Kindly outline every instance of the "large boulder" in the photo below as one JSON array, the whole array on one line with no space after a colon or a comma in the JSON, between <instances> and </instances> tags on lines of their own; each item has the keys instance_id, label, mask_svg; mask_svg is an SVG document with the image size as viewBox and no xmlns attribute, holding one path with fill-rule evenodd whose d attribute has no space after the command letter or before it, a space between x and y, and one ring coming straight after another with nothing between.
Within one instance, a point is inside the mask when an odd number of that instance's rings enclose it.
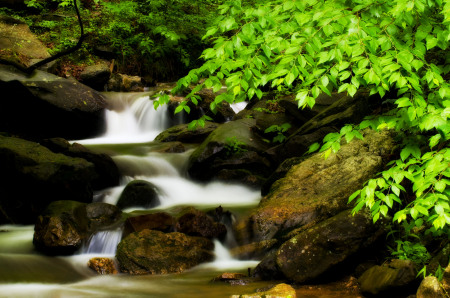
<instances>
[{"instance_id":1,"label":"large boulder","mask_svg":"<svg viewBox=\"0 0 450 298\"><path fill-rule=\"evenodd\" d=\"M100 91L104 91L106 85L109 80L111 73L110 66L105 62L101 62L101 63L93 65L88 66L81 72L80 77L82 83L96 90Z\"/></svg>"},{"instance_id":2,"label":"large boulder","mask_svg":"<svg viewBox=\"0 0 450 298\"><path fill-rule=\"evenodd\" d=\"M68 139L83 139L98 135L105 130L104 111L107 105L104 97L96 91L74 80L66 79L38 70L29 75L23 73L12 66L0 65L0 88L2 92L2 99L0 109L0 131L5 131L30 138L37 139L56 137L62 137Z\"/></svg>"},{"instance_id":3,"label":"large boulder","mask_svg":"<svg viewBox=\"0 0 450 298\"><path fill-rule=\"evenodd\" d=\"M123 233L123 237L125 237L131 233L135 232L139 232L145 229L156 230L167 233L170 232L174 232L176 223L176 219L169 214L164 212L156 212L158 213L147 214L136 216L128 217L125 221Z\"/></svg>"},{"instance_id":4,"label":"large boulder","mask_svg":"<svg viewBox=\"0 0 450 298\"><path fill-rule=\"evenodd\" d=\"M28 67L38 61L50 57L47 49L30 30L27 24L24 22L14 18L6 16L0 16L0 60L24 67Z\"/></svg>"},{"instance_id":5,"label":"large boulder","mask_svg":"<svg viewBox=\"0 0 450 298\"><path fill-rule=\"evenodd\" d=\"M151 208L156 206L160 204L160 202L156 186L149 182L144 180L134 180L129 182L125 188L120 196L118 201L116 205L121 209L130 208L130 207Z\"/></svg>"},{"instance_id":6,"label":"large boulder","mask_svg":"<svg viewBox=\"0 0 450 298\"><path fill-rule=\"evenodd\" d=\"M373 224L372 218L369 213L361 212L353 216L350 209L342 212L335 216L326 220L303 232L298 234L284 243L274 254L271 254L262 261L255 270L255 275L264 278L273 278L273 276L282 276L291 281L302 283L314 280L335 266L347 260L353 255L362 249L370 247L385 231L382 226Z\"/></svg>"},{"instance_id":7,"label":"large boulder","mask_svg":"<svg viewBox=\"0 0 450 298\"><path fill-rule=\"evenodd\" d=\"M258 207L253 210L250 215L236 224L235 229L238 241L242 243L255 242L283 237L290 232L303 226L313 224L335 215L348 208L347 202L350 195L362 186L364 182L375 175L383 166L394 149L395 144L390 132L386 131L379 133L368 130L365 134L364 140L355 140L342 146L338 154L333 154L325 160L320 152L313 155L299 164L292 167L285 177L275 182L267 195L261 201Z\"/></svg>"},{"instance_id":8,"label":"large boulder","mask_svg":"<svg viewBox=\"0 0 450 298\"><path fill-rule=\"evenodd\" d=\"M0 136L0 162L1 166L0 173L0 223L31 224L50 202L63 199L84 202L91 202L93 197L92 183L97 177L94 165L83 159L54 153L48 149L36 143L17 138Z\"/></svg>"},{"instance_id":9,"label":"large boulder","mask_svg":"<svg viewBox=\"0 0 450 298\"><path fill-rule=\"evenodd\" d=\"M62 201L55 201L48 206L36 220L33 242L37 250L54 255L63 255L72 254L82 246L83 242L89 238L92 234L99 230L105 229L120 222L122 213L118 208L112 205L104 203L95 203L89 204L66 200Z\"/></svg>"},{"instance_id":10,"label":"large boulder","mask_svg":"<svg viewBox=\"0 0 450 298\"><path fill-rule=\"evenodd\" d=\"M61 153L68 156L82 158L94 164L95 170L98 175L96 179L92 183L93 190L99 190L118 185L119 184L120 174L117 166L109 155L92 151L78 143L71 144L63 138L53 138L51 139L47 139L40 141L40 144L46 147L56 153Z\"/></svg>"},{"instance_id":11,"label":"large boulder","mask_svg":"<svg viewBox=\"0 0 450 298\"><path fill-rule=\"evenodd\" d=\"M226 177L230 180L235 180L233 176L229 172L235 173L240 180L243 176L254 177L248 181L256 181L261 184L263 180L258 177L268 177L271 171L269 161L261 155L270 145L264 141L262 137L255 132L256 121L253 119L241 119L223 124L211 133L208 137L191 155L189 159L188 172L191 177L200 180L210 180L215 178ZM222 174L228 172L226 176Z\"/></svg>"},{"instance_id":12,"label":"large boulder","mask_svg":"<svg viewBox=\"0 0 450 298\"><path fill-rule=\"evenodd\" d=\"M211 240L205 238L195 237L191 237L181 233L175 232L166 234L159 231L145 229L141 231L130 234L119 243L116 255L121 271L130 274L156 274L179 273L203 262L211 261L214 257L212 252L214 245Z\"/></svg>"}]
</instances>

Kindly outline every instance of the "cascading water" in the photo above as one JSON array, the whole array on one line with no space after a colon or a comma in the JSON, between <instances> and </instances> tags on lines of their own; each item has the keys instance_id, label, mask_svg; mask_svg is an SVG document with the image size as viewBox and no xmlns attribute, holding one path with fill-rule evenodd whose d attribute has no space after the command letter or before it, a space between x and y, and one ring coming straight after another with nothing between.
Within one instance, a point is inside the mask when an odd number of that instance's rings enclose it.
<instances>
[{"instance_id":1,"label":"cascading water","mask_svg":"<svg viewBox=\"0 0 450 298\"><path fill-rule=\"evenodd\" d=\"M77 255L68 257L50 258L33 253L32 239L33 227L4 227L11 233L0 233L0 261L15 254L8 268L20 268L21 276L26 276L27 267L33 268L31 275L41 271L46 273L35 278L21 277L11 283L1 284L1 274L11 274L12 269L3 273L0 265L0 297L6 292L8 297L42 297L47 296L70 297L122 297L126 296L137 297L199 297L199 293L204 292L209 297L228 297L233 291L221 285L210 286L209 280L219 272L226 269L245 270L256 265L256 261L238 261L233 259L224 245L216 240L215 245L216 258L214 262L201 265L182 274L175 275L138 277L125 275L109 276L96 276L86 265L89 258L100 256L114 257L116 247L121 237L121 230L101 231L92 236L89 242ZM168 114L166 107L160 107L156 112L148 93L141 94L127 93L106 93L110 101L111 110L106 112L107 129L104 135L92 139L75 141L90 146L113 147L119 144L133 144L133 150L128 150L126 154L115 154L113 158L124 176L119 186L103 190L95 194L94 200L112 204L116 204L120 195L128 182L137 179L149 181L157 187L161 205L156 208L159 210L180 205L187 205L200 208L231 207L242 207L256 205L260 198L259 192L240 185L233 185L217 182L202 184L191 182L184 173L191 150L181 153L162 153L151 151L156 146L152 141L161 132L174 124ZM58 260L55 266L46 265L52 260ZM23 257L28 264L24 267ZM47 267L54 271L47 273ZM63 273L67 278L60 279ZM131 208L126 211L143 208ZM24 256L19 258L18 253Z\"/></svg>"}]
</instances>

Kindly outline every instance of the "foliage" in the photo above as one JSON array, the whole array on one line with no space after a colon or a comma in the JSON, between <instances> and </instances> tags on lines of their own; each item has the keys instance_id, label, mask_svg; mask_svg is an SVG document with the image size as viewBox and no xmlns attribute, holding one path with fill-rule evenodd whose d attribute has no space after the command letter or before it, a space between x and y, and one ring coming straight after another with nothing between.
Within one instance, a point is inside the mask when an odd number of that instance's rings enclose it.
<instances>
[{"instance_id":1,"label":"foliage","mask_svg":"<svg viewBox=\"0 0 450 298\"><path fill-rule=\"evenodd\" d=\"M231 0L220 7L220 13L214 25L207 30L204 38L213 41L214 46L203 51L204 64L179 80L174 92L185 89L192 84L199 84L186 96L191 99L200 88L210 88L217 92L225 81L227 92L217 96L210 109L224 101L231 103L263 97L264 90L295 93L299 108L313 107L320 93L345 92L352 96L361 88L370 90L371 95L377 94L389 108L387 112L367 119L357 125L343 127L340 132L327 135L322 146L316 144L310 148L310 153L320 148L325 157L340 149L341 142L362 137L361 130L368 128L379 130L390 129L397 131L401 146L400 155L377 177L369 181L349 198L350 203L356 203L354 213L365 207L371 210L375 222L382 216L392 215L395 222L418 227L427 234L448 237L450 222L450 151L449 146L450 86L448 82L450 67L450 57L446 52L450 37L450 0L396 0L392 1L370 0L345 1L341 0L320 1L316 0L295 1L287 0L256 1L251 5L245 5L239 0ZM404 251L411 243L404 243L399 247ZM412 254L419 253L412 244Z\"/></svg>"},{"instance_id":2,"label":"foliage","mask_svg":"<svg viewBox=\"0 0 450 298\"><path fill-rule=\"evenodd\" d=\"M289 123L284 123L281 125L273 125L267 128L264 132L264 133L268 133L275 132L276 134L277 135L273 138L272 142L277 142L281 143L285 141L287 137L283 134L292 127L291 126Z\"/></svg>"},{"instance_id":3,"label":"foliage","mask_svg":"<svg viewBox=\"0 0 450 298\"><path fill-rule=\"evenodd\" d=\"M229 156L236 154L242 153L248 151L248 150L243 147L246 145L246 144L242 142L238 141L236 137L230 137L226 139L225 149L228 157Z\"/></svg>"}]
</instances>

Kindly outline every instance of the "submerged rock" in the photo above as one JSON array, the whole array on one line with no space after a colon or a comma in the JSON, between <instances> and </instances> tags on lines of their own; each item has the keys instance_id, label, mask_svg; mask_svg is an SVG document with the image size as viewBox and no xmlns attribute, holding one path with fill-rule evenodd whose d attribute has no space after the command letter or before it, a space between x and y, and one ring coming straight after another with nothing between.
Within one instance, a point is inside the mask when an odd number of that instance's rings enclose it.
<instances>
[{"instance_id":1,"label":"submerged rock","mask_svg":"<svg viewBox=\"0 0 450 298\"><path fill-rule=\"evenodd\" d=\"M134 180L127 184L127 185L120 196L118 201L116 205L118 208L123 209L132 207L151 208L156 206L160 204L160 202L157 191L156 186L149 182L144 180Z\"/></svg>"},{"instance_id":2,"label":"submerged rock","mask_svg":"<svg viewBox=\"0 0 450 298\"><path fill-rule=\"evenodd\" d=\"M230 297L235 298L267 298L271 297L284 298L293 298L297 297L295 289L291 286L287 284L283 283L281 283L265 291L260 291L253 293L249 294L237 295L233 295Z\"/></svg>"},{"instance_id":3,"label":"submerged rock","mask_svg":"<svg viewBox=\"0 0 450 298\"><path fill-rule=\"evenodd\" d=\"M122 240L118 246L116 255L121 271L130 274L158 274L179 273L203 262L211 261L214 257L213 253L214 245L211 240L204 238L188 236L177 232L164 234L163 232L145 229L139 232L132 233Z\"/></svg>"}]
</instances>

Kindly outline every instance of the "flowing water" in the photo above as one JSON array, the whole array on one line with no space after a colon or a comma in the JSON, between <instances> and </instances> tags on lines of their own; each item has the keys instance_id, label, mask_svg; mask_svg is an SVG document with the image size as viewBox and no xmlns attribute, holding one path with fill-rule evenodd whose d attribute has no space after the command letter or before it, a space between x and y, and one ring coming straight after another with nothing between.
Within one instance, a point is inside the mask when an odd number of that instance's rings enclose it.
<instances>
[{"instance_id":1,"label":"flowing water","mask_svg":"<svg viewBox=\"0 0 450 298\"><path fill-rule=\"evenodd\" d=\"M256 267L257 261L241 261L233 259L224 245L218 241L214 241L216 258L214 262L203 264L181 274L134 276L123 274L104 276L98 276L86 266L89 258L103 256L113 258L123 232L119 229L97 232L80 250L76 255L67 257L48 257L35 252L32 244L33 226L1 226L0 231L0 297L7 297L227 297L232 294L250 292L254 291L255 284L237 289L226 284L210 283L211 279L221 273L229 271L247 273L248 268ZM161 107L155 112L148 93L108 93L111 109L106 112L107 129L104 135L92 139L76 141L93 149L110 153L124 176L119 186L103 190L95 194L94 200L115 204L127 183L135 179L147 180L157 186L161 203L157 208L163 210L180 206L193 206L200 209L214 208L220 206L238 213L257 204L260 198L259 192L241 185L215 182L201 184L189 180L185 174L187 160L194 149L181 153L160 153L156 151L161 145L152 141L160 132L182 120L169 118L165 107ZM129 208L127 212L140 212L142 208ZM225 242L233 242L231 237Z\"/></svg>"}]
</instances>

